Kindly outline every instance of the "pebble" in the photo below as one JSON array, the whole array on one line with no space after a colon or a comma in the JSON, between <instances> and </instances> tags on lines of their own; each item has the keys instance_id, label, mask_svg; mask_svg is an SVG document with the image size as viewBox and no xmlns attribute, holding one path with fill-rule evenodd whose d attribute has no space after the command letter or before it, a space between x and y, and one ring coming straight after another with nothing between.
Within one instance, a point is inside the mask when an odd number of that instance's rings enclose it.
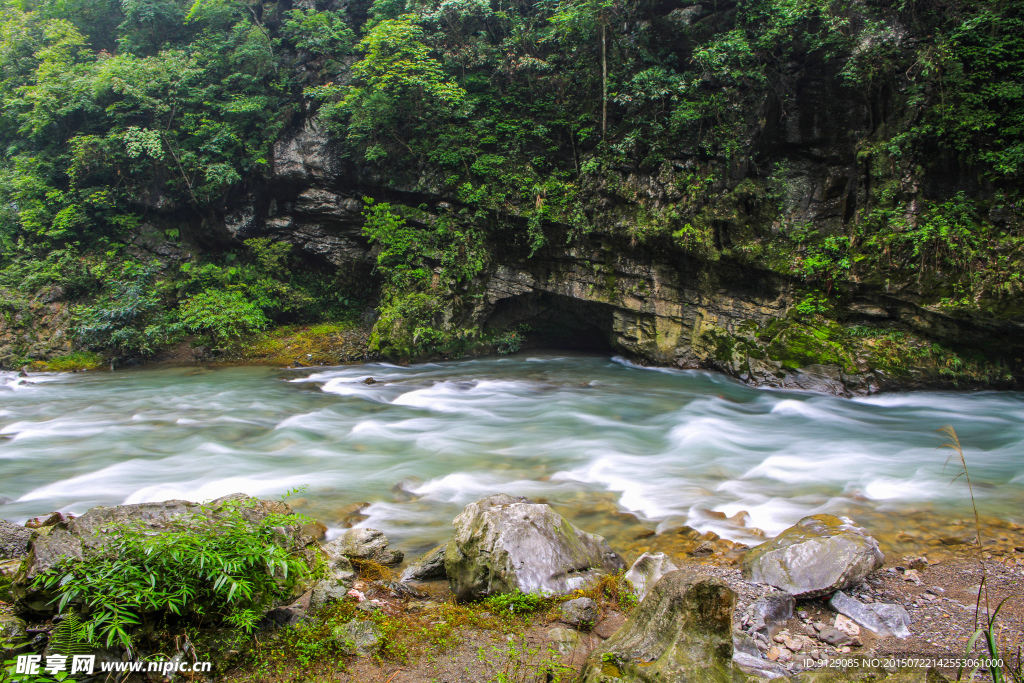
<instances>
[{"instance_id":1,"label":"pebble","mask_svg":"<svg viewBox=\"0 0 1024 683\"><path fill-rule=\"evenodd\" d=\"M783 642L786 648L794 652L797 652L801 650L803 644L798 640L791 638L785 638Z\"/></svg>"},{"instance_id":2,"label":"pebble","mask_svg":"<svg viewBox=\"0 0 1024 683\"><path fill-rule=\"evenodd\" d=\"M767 659L771 661L777 661L780 656L780 651L778 647L773 646L769 648L766 654Z\"/></svg>"},{"instance_id":3,"label":"pebble","mask_svg":"<svg viewBox=\"0 0 1024 683\"><path fill-rule=\"evenodd\" d=\"M860 635L861 630L859 625L850 618L840 614L835 617L834 628L850 636L855 636Z\"/></svg>"}]
</instances>

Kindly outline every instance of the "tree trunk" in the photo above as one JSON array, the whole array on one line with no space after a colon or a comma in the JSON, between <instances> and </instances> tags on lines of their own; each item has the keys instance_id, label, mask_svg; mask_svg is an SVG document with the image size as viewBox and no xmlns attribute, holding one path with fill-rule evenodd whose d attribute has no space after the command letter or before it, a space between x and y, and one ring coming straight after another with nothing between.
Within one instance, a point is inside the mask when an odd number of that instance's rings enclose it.
<instances>
[{"instance_id":1,"label":"tree trunk","mask_svg":"<svg viewBox=\"0 0 1024 683\"><path fill-rule=\"evenodd\" d=\"M606 138L607 115L607 65L606 42L606 24L602 23L601 43L602 51L602 140Z\"/></svg>"}]
</instances>

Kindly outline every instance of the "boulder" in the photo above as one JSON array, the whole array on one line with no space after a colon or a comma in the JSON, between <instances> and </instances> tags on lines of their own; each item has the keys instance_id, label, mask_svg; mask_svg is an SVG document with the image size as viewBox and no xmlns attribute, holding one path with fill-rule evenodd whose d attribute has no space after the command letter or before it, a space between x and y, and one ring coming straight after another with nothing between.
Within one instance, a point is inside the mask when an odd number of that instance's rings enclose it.
<instances>
[{"instance_id":1,"label":"boulder","mask_svg":"<svg viewBox=\"0 0 1024 683\"><path fill-rule=\"evenodd\" d=\"M377 626L371 621L353 620L334 628L332 636L344 654L364 656L368 656L375 653L381 641L381 637Z\"/></svg>"},{"instance_id":2,"label":"boulder","mask_svg":"<svg viewBox=\"0 0 1024 683\"><path fill-rule=\"evenodd\" d=\"M844 615L861 626L870 630L880 637L894 636L901 639L910 637L910 617L903 605L878 603L865 604L847 595L841 591L837 591L830 600L829 605L842 615Z\"/></svg>"},{"instance_id":3,"label":"boulder","mask_svg":"<svg viewBox=\"0 0 1024 683\"><path fill-rule=\"evenodd\" d=\"M365 561L369 560L388 566L400 564L404 556L402 552L388 549L389 541L382 531L374 529L357 528L347 530L339 537L324 545L324 549L330 554L343 556L352 559Z\"/></svg>"},{"instance_id":4,"label":"boulder","mask_svg":"<svg viewBox=\"0 0 1024 683\"><path fill-rule=\"evenodd\" d=\"M0 560L11 560L20 558L26 555L28 551L29 542L32 531L24 526L11 523L5 520L0 520Z\"/></svg>"},{"instance_id":5,"label":"boulder","mask_svg":"<svg viewBox=\"0 0 1024 683\"><path fill-rule=\"evenodd\" d=\"M446 544L435 547L404 570L400 578L401 582L438 580L446 578L444 562L446 548Z\"/></svg>"},{"instance_id":6,"label":"boulder","mask_svg":"<svg viewBox=\"0 0 1024 683\"><path fill-rule=\"evenodd\" d=\"M489 595L519 592L562 596L583 587L605 574L620 571L625 565L602 537L581 531L547 506L501 493L471 504L454 520L455 533L446 548L444 565L452 590L459 599L481 598Z\"/></svg>"},{"instance_id":7,"label":"boulder","mask_svg":"<svg viewBox=\"0 0 1024 683\"><path fill-rule=\"evenodd\" d=\"M744 578L750 581L769 584L799 598L810 598L825 595L860 583L868 574L882 566L884 557L875 540L849 519L822 514L804 518L774 539L748 551L742 562Z\"/></svg>"},{"instance_id":8,"label":"boulder","mask_svg":"<svg viewBox=\"0 0 1024 683\"><path fill-rule=\"evenodd\" d=\"M661 578L622 627L607 641L591 653L583 673L584 683L650 683L670 681L701 683L723 683L733 680L733 650L732 617L737 595L723 580L688 570L679 570L667 574Z\"/></svg>"},{"instance_id":9,"label":"boulder","mask_svg":"<svg viewBox=\"0 0 1024 683\"><path fill-rule=\"evenodd\" d=\"M355 571L348 557L341 553L342 548L331 543L328 543L321 546L326 557L327 570L329 575L335 582L339 582L351 584L355 580L356 576Z\"/></svg>"},{"instance_id":10,"label":"boulder","mask_svg":"<svg viewBox=\"0 0 1024 683\"><path fill-rule=\"evenodd\" d=\"M345 583L332 579L325 579L314 584L310 595L308 611L313 612L331 603L343 601L346 597L352 585L351 583Z\"/></svg>"},{"instance_id":11,"label":"boulder","mask_svg":"<svg viewBox=\"0 0 1024 683\"><path fill-rule=\"evenodd\" d=\"M559 607L560 620L568 624L578 628L591 628L596 622L600 614L597 604L594 600L585 597L581 597L562 603Z\"/></svg>"},{"instance_id":12,"label":"boulder","mask_svg":"<svg viewBox=\"0 0 1024 683\"><path fill-rule=\"evenodd\" d=\"M679 568L663 553L650 553L644 552L634 563L626 573L624 577L633 587L638 599L642 601L648 593L662 576Z\"/></svg>"}]
</instances>

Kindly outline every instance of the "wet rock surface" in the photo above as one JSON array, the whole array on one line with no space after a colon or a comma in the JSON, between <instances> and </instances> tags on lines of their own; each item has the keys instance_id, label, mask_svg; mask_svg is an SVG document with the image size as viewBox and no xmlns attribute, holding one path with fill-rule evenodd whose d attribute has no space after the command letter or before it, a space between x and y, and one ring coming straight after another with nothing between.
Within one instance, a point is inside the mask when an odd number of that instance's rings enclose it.
<instances>
[{"instance_id":1,"label":"wet rock surface","mask_svg":"<svg viewBox=\"0 0 1024 683\"><path fill-rule=\"evenodd\" d=\"M579 530L546 505L533 503L526 499L499 494L471 504L454 520L455 532L445 551L445 568L453 593L461 600L517 591L552 595L564 595L581 588L602 575L622 570L624 563L603 538Z\"/></svg>"},{"instance_id":2,"label":"wet rock surface","mask_svg":"<svg viewBox=\"0 0 1024 683\"><path fill-rule=\"evenodd\" d=\"M747 553L742 562L744 576L749 580L766 583L789 593L798 598L808 598L820 596L858 584L870 573L883 565L884 557L875 540L850 520L829 515L814 515L801 520L771 541L758 546Z\"/></svg>"}]
</instances>

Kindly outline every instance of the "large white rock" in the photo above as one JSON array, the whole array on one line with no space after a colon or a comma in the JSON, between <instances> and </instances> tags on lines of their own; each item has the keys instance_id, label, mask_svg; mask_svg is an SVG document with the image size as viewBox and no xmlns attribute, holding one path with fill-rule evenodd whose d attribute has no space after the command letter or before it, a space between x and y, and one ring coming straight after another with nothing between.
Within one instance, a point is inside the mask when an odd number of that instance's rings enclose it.
<instances>
[{"instance_id":1,"label":"large white rock","mask_svg":"<svg viewBox=\"0 0 1024 683\"><path fill-rule=\"evenodd\" d=\"M460 600L514 592L554 595L564 595L583 587L601 575L621 570L625 564L602 537L581 531L547 506L501 493L471 504L454 520L455 534L446 547L444 565L452 590Z\"/></svg>"},{"instance_id":2,"label":"large white rock","mask_svg":"<svg viewBox=\"0 0 1024 683\"><path fill-rule=\"evenodd\" d=\"M858 584L870 573L883 565L884 557L875 540L849 519L824 514L805 517L774 539L750 550L743 558L742 565L744 576L747 580L771 585L800 598L818 597Z\"/></svg>"},{"instance_id":3,"label":"large white rock","mask_svg":"<svg viewBox=\"0 0 1024 683\"><path fill-rule=\"evenodd\" d=\"M623 577L633 586L638 600L643 600L660 578L670 572L678 570L677 566L663 553L650 553L645 552L634 563Z\"/></svg>"}]
</instances>

